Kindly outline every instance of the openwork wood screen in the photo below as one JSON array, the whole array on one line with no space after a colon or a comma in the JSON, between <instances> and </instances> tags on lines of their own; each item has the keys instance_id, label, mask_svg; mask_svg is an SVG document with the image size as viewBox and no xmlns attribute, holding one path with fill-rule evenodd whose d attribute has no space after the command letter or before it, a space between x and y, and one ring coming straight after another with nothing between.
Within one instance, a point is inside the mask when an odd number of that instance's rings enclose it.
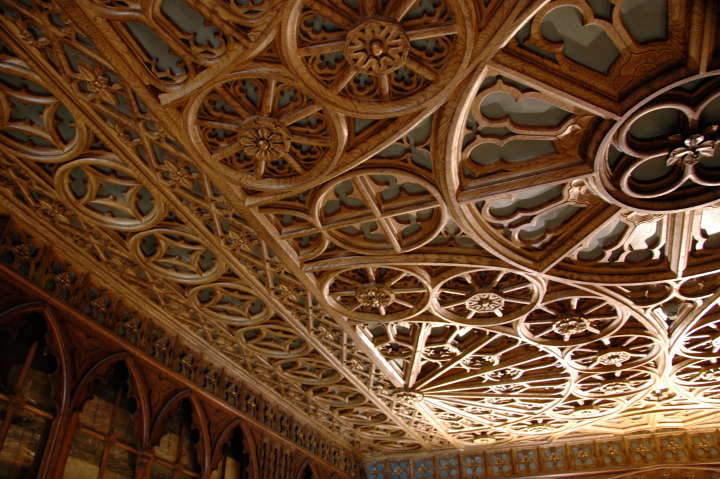
<instances>
[{"instance_id":1,"label":"openwork wood screen","mask_svg":"<svg viewBox=\"0 0 720 479\"><path fill-rule=\"evenodd\" d=\"M40 320L29 319L1 334L0 463L44 475L41 456L68 457L65 477L134 477L237 477L262 465L294 479L329 474L359 476L358 460L371 478L488 477L626 470L663 463L717 463L720 413L720 5L714 0L0 0L0 211L9 218L0 247L3 269L61 303L193 385L195 396L179 396L153 411L134 372L125 363L109 364L84 382L58 364L61 354ZM294 451L250 437L240 428L207 429L205 401L220 401ZM664 434L680 430L686 453L665 455ZM56 422L69 434L65 446L41 451ZM74 400L72 414L58 419L63 400ZM616 455L601 449L625 434ZM647 453L634 453L631 441L643 439ZM61 381L78 387L56 398Z\"/></svg>"}]
</instances>

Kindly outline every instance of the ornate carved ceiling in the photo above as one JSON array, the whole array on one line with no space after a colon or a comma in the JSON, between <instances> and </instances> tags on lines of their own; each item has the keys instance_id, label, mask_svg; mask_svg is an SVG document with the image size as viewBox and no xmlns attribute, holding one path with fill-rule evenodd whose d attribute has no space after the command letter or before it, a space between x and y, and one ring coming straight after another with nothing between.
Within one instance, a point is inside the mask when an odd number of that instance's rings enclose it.
<instances>
[{"instance_id":1,"label":"ornate carved ceiling","mask_svg":"<svg viewBox=\"0 0 720 479\"><path fill-rule=\"evenodd\" d=\"M0 208L53 243L68 258L224 367L256 381L258 388L309 419L328 435L360 454L382 454L532 441L711 423L720 404L720 278L720 21L715 0L194 0L2 0L0 24Z\"/></svg>"}]
</instances>

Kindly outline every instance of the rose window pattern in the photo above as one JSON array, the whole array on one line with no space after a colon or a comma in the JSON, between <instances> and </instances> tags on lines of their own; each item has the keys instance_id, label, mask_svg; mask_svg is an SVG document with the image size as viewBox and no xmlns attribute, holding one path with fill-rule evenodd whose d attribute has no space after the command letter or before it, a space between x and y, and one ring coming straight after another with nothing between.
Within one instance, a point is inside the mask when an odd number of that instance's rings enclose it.
<instances>
[{"instance_id":1,"label":"rose window pattern","mask_svg":"<svg viewBox=\"0 0 720 479\"><path fill-rule=\"evenodd\" d=\"M234 74L208 88L192 102L187 112L194 140L212 159L213 164L240 183L255 188L276 188L293 186L309 180L318 168L330 168L342 150L345 131L336 116L330 113L313 98L299 90L292 80L286 78L282 70L269 68L260 75L254 73Z\"/></svg>"},{"instance_id":2,"label":"rose window pattern","mask_svg":"<svg viewBox=\"0 0 720 479\"><path fill-rule=\"evenodd\" d=\"M368 267L346 269L331 275L326 279L324 290L331 307L352 320L361 321L377 321L384 322L408 319L422 312L427 306L430 296L429 286L426 278L421 272L402 268L379 266L366 266Z\"/></svg>"},{"instance_id":3,"label":"rose window pattern","mask_svg":"<svg viewBox=\"0 0 720 479\"><path fill-rule=\"evenodd\" d=\"M436 303L439 314L451 321L469 325L488 326L509 322L530 312L538 301L542 286L538 281L528 276L509 271L495 270L477 270L457 273L442 281L435 292Z\"/></svg>"},{"instance_id":4,"label":"rose window pattern","mask_svg":"<svg viewBox=\"0 0 720 479\"><path fill-rule=\"evenodd\" d=\"M291 58L290 66L311 90L329 100L339 111L361 116L387 116L417 110L442 93L444 88L455 82L451 72L460 70L468 60L468 43L473 35L463 17L473 8L455 0L384 2L339 2L294 0L285 19L282 50Z\"/></svg>"},{"instance_id":5,"label":"rose window pattern","mask_svg":"<svg viewBox=\"0 0 720 479\"><path fill-rule=\"evenodd\" d=\"M619 305L600 297L579 297L575 295L567 297L560 293L557 298L544 301L540 307L525 317L521 322L519 330L525 337L539 343L554 346L568 346L587 343L597 338L605 336L621 327L626 319L626 314Z\"/></svg>"},{"instance_id":6,"label":"rose window pattern","mask_svg":"<svg viewBox=\"0 0 720 479\"><path fill-rule=\"evenodd\" d=\"M178 360L177 372L232 406L248 390L264 399L242 413L340 471L349 457L383 457L375 474L431 477L434 466L484 477L578 472L582 450L568 446L561 458L553 442L720 426L720 24L720 10L714 1L326 0L188 1L5 0L0 9L0 267L26 278L59 302L89 297L79 312L166 365ZM312 430L305 437L270 413L277 408ZM422 455L451 450L463 451L456 462ZM390 467L402 453L412 453L413 467ZM636 464L617 455L611 464L617 471ZM118 304L132 305L125 316Z\"/></svg>"}]
</instances>

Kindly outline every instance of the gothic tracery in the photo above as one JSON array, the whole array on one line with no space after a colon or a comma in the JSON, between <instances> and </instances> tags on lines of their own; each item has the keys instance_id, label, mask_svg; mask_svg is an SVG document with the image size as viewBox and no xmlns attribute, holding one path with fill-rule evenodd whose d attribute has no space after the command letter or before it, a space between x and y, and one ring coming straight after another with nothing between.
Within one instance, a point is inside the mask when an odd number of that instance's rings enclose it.
<instances>
[{"instance_id":1,"label":"gothic tracery","mask_svg":"<svg viewBox=\"0 0 720 479\"><path fill-rule=\"evenodd\" d=\"M112 294L130 297L152 318L214 351L221 366L256 377L260 390L274 390L329 437L342 438L342 446L365 456L574 438L603 431L640 430L644 411L662 428L662 414L682 410L714 416L720 402L720 282L720 132L720 52L718 8L714 1L452 0L310 0L233 2L195 1L6 0L0 7L0 209L51 241L77 269L106 282ZM14 262L35 253L17 239L6 245ZM70 286L78 277L57 271L52 280ZM201 20L183 23L178 4ZM606 64L588 58L593 47Z\"/></svg>"}]
</instances>

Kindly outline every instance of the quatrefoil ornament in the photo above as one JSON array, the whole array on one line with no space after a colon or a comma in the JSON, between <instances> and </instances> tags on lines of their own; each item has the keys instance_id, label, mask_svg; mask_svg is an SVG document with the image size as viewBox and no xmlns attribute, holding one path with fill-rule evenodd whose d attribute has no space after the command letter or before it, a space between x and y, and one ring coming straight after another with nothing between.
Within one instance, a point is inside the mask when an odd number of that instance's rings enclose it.
<instances>
[{"instance_id":1,"label":"quatrefoil ornament","mask_svg":"<svg viewBox=\"0 0 720 479\"><path fill-rule=\"evenodd\" d=\"M702 206L720 199L720 126L710 121L707 112L710 105L719 98L720 77L714 77L699 87L688 86L660 92L643 101L612 129L608 132L596 156L596 169L599 174L598 186L606 191L612 201L635 210L668 211L685 210ZM663 127L658 126L668 122L670 117L676 120ZM652 131L647 130L647 125L652 124L656 125Z\"/></svg>"}]
</instances>

